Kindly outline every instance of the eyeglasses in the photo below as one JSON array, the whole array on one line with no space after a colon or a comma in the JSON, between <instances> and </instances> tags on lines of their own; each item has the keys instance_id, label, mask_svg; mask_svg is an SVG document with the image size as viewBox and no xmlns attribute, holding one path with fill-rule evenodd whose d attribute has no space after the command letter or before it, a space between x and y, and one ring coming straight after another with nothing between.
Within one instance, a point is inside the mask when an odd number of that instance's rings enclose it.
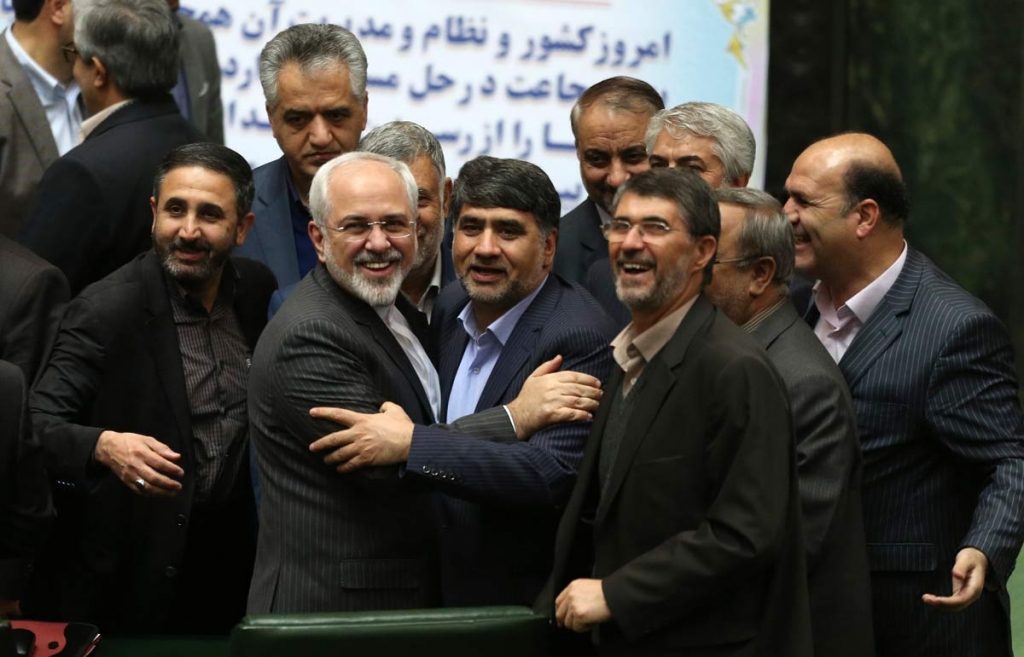
<instances>
[{"instance_id":1,"label":"eyeglasses","mask_svg":"<svg viewBox=\"0 0 1024 657\"><path fill-rule=\"evenodd\" d=\"M646 220L635 223L623 220L613 220L602 226L603 234L609 242L621 242L625 240L634 227L638 230L641 240L646 243L651 244L660 242L673 232L681 232L681 229L673 228L663 221Z\"/></svg>"},{"instance_id":2,"label":"eyeglasses","mask_svg":"<svg viewBox=\"0 0 1024 657\"><path fill-rule=\"evenodd\" d=\"M374 227L378 225L389 239L400 239L409 237L416 222L396 219L388 219L377 221L368 222L354 221L346 222L339 226L325 226L329 229L341 233L345 242L359 242L368 239Z\"/></svg>"},{"instance_id":3,"label":"eyeglasses","mask_svg":"<svg viewBox=\"0 0 1024 657\"><path fill-rule=\"evenodd\" d=\"M64 59L66 63L73 63L79 52L73 44L68 44L60 47Z\"/></svg>"},{"instance_id":4,"label":"eyeglasses","mask_svg":"<svg viewBox=\"0 0 1024 657\"><path fill-rule=\"evenodd\" d=\"M743 262L755 260L763 256L756 254L754 255L749 255L740 257L725 259L715 259L712 264L715 265L732 263Z\"/></svg>"}]
</instances>

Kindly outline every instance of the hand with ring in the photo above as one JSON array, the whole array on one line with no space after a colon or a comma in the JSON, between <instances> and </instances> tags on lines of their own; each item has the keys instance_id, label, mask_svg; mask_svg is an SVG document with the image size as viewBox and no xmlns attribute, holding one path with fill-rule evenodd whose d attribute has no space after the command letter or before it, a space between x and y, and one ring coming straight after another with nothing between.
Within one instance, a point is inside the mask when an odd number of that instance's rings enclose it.
<instances>
[{"instance_id":1,"label":"hand with ring","mask_svg":"<svg viewBox=\"0 0 1024 657\"><path fill-rule=\"evenodd\" d=\"M179 480L185 473L177 463L181 456L159 441L151 437L132 433L122 433L104 430L100 435L94 451L96 461L108 467L127 487L141 496L174 497L183 487Z\"/></svg>"}]
</instances>

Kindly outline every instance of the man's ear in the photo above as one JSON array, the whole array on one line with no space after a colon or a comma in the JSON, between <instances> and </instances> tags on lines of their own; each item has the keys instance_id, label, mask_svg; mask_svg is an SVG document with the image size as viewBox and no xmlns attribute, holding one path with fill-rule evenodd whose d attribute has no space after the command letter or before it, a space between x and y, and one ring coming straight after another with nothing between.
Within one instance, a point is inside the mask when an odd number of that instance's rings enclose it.
<instances>
[{"instance_id":1,"label":"man's ear","mask_svg":"<svg viewBox=\"0 0 1024 657\"><path fill-rule=\"evenodd\" d=\"M308 233L311 240L312 241L319 260L322 264L326 262L324 251L327 246L325 243L326 236L322 228L313 221L310 221L308 225Z\"/></svg>"},{"instance_id":2,"label":"man's ear","mask_svg":"<svg viewBox=\"0 0 1024 657\"><path fill-rule=\"evenodd\" d=\"M255 221L255 214L251 211L241 218L238 223L238 232L236 236L236 246L242 246Z\"/></svg>"},{"instance_id":3,"label":"man's ear","mask_svg":"<svg viewBox=\"0 0 1024 657\"><path fill-rule=\"evenodd\" d=\"M717 240L712 235L705 235L696 239L695 244L697 256L691 266L692 272L703 272L707 265L715 256L717 249Z\"/></svg>"},{"instance_id":4,"label":"man's ear","mask_svg":"<svg viewBox=\"0 0 1024 657\"><path fill-rule=\"evenodd\" d=\"M754 297L758 297L763 294L773 281L776 273L776 264L773 258L769 256L762 256L755 261L751 266L752 277L748 289L750 296Z\"/></svg>"},{"instance_id":5,"label":"man's ear","mask_svg":"<svg viewBox=\"0 0 1024 657\"><path fill-rule=\"evenodd\" d=\"M872 199L864 199L857 204L851 211L857 212L857 225L856 232L858 239L863 239L870 235L878 226L882 220L879 205Z\"/></svg>"},{"instance_id":6,"label":"man's ear","mask_svg":"<svg viewBox=\"0 0 1024 657\"><path fill-rule=\"evenodd\" d=\"M157 205L157 201L156 197L150 197L150 205L153 217L153 221L151 227L151 233L155 232L155 226L157 218L158 212Z\"/></svg>"},{"instance_id":7,"label":"man's ear","mask_svg":"<svg viewBox=\"0 0 1024 657\"><path fill-rule=\"evenodd\" d=\"M558 228L552 228L549 233L544 242L543 261L545 270L553 264L553 259L556 251L558 234Z\"/></svg>"},{"instance_id":8,"label":"man's ear","mask_svg":"<svg viewBox=\"0 0 1024 657\"><path fill-rule=\"evenodd\" d=\"M446 177L442 190L443 196L441 206L441 219L445 221L447 220L451 202L453 189L453 182L451 177Z\"/></svg>"},{"instance_id":9,"label":"man's ear","mask_svg":"<svg viewBox=\"0 0 1024 657\"><path fill-rule=\"evenodd\" d=\"M109 86L109 79L105 64L96 57L91 57L91 63L95 71L95 75L92 81L93 88L100 89Z\"/></svg>"}]
</instances>

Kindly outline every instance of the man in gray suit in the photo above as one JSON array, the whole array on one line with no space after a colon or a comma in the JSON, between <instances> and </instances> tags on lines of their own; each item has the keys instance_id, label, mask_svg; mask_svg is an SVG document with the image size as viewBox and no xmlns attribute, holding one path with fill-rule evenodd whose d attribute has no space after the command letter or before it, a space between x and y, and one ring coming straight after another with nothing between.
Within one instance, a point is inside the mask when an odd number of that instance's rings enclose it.
<instances>
[{"instance_id":1,"label":"man in gray suit","mask_svg":"<svg viewBox=\"0 0 1024 657\"><path fill-rule=\"evenodd\" d=\"M221 97L221 75L214 36L209 26L189 16L179 13L180 0L168 0L168 4L175 13L180 27L181 64L177 83L171 92L183 114L209 141L224 144L223 107Z\"/></svg>"},{"instance_id":2,"label":"man in gray suit","mask_svg":"<svg viewBox=\"0 0 1024 657\"><path fill-rule=\"evenodd\" d=\"M318 256L307 234L307 226L312 218L309 209L310 186L314 176L325 163L356 148L367 121L366 56L357 38L345 28L335 25L299 24L282 31L267 43L260 55L260 79L266 100L266 108L272 131L283 153L283 157L255 169L256 197L254 210L258 218L252 237L240 251L240 255L257 259L270 267L282 289L295 284L316 266Z\"/></svg>"},{"instance_id":3,"label":"man in gray suit","mask_svg":"<svg viewBox=\"0 0 1024 657\"><path fill-rule=\"evenodd\" d=\"M794 228L797 268L819 280L808 320L844 375L853 398L864 461L863 502L878 655L1011 655L1006 583L1024 539L1024 427L1010 342L1005 327L986 306L954 283L922 254L906 244L903 231L910 211L899 168L887 146L868 134L847 134L814 143L798 157L785 184L789 197L785 207Z\"/></svg>"},{"instance_id":4,"label":"man in gray suit","mask_svg":"<svg viewBox=\"0 0 1024 657\"><path fill-rule=\"evenodd\" d=\"M61 48L73 40L72 0L14 0L15 22L0 35L0 208L0 234L15 238L30 209L39 183L47 166L77 144L82 117L82 107L79 101L79 88L72 76L72 59Z\"/></svg>"},{"instance_id":5,"label":"man in gray suit","mask_svg":"<svg viewBox=\"0 0 1024 657\"><path fill-rule=\"evenodd\" d=\"M721 217L721 231L712 279L704 292L731 320L753 336L764 347L783 380L790 402L796 444L797 464L807 559L814 653L834 657L869 657L874 654L868 573L860 495L861 460L853 406L841 372L789 302L787 289L793 273L794 251L792 229L778 202L766 192L747 188L721 188L716 191Z\"/></svg>"}]
</instances>

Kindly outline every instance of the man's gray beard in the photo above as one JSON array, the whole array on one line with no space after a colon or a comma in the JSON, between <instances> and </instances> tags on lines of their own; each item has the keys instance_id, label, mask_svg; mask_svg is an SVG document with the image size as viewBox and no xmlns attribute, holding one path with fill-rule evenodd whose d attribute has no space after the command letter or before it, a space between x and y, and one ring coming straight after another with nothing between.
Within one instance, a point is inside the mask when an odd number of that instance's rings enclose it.
<instances>
[{"instance_id":1,"label":"man's gray beard","mask_svg":"<svg viewBox=\"0 0 1024 657\"><path fill-rule=\"evenodd\" d=\"M668 272L666 276L656 281L653 287L646 288L624 287L618 273L617 264L613 268L616 296L626 307L633 311L650 312L655 311L662 307L685 285L687 278L685 269L675 268Z\"/></svg>"},{"instance_id":2,"label":"man's gray beard","mask_svg":"<svg viewBox=\"0 0 1024 657\"><path fill-rule=\"evenodd\" d=\"M357 271L349 272L340 267L334 257L333 251L328 246L324 249L325 265L332 277L338 285L357 298L374 307L390 306L394 303L401 288L404 276L400 265L388 278L373 282L360 275ZM382 256L389 257L398 251L392 248Z\"/></svg>"}]
</instances>

